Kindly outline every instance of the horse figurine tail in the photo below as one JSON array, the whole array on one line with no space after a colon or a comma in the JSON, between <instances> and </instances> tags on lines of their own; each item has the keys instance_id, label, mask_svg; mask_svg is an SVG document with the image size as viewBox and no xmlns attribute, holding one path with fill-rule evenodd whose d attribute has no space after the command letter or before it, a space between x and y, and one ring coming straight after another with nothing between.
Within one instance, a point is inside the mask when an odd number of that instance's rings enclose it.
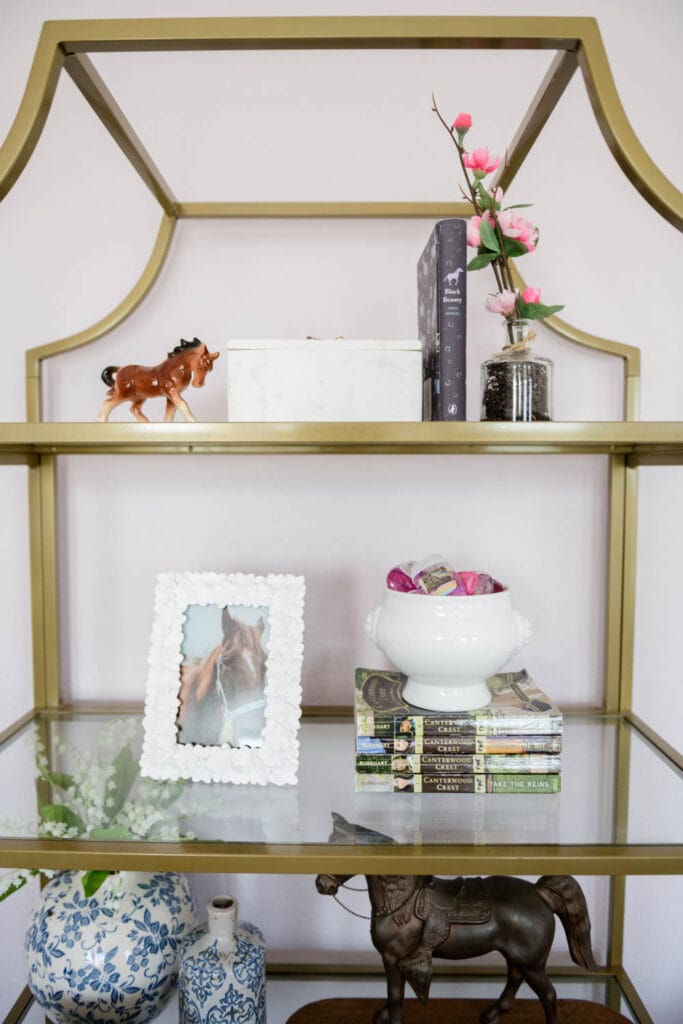
<instances>
[{"instance_id":1,"label":"horse figurine tail","mask_svg":"<svg viewBox=\"0 0 683 1024\"><path fill-rule=\"evenodd\" d=\"M594 958L590 937L591 929L588 911L583 891L577 881L572 876L542 876L535 884L540 896L561 921L567 937L570 953L575 963L589 970L597 970L598 966Z\"/></svg>"},{"instance_id":2,"label":"horse figurine tail","mask_svg":"<svg viewBox=\"0 0 683 1024\"><path fill-rule=\"evenodd\" d=\"M101 378L105 385L110 388L114 386L114 374L121 368L117 366L108 366L102 371Z\"/></svg>"}]
</instances>

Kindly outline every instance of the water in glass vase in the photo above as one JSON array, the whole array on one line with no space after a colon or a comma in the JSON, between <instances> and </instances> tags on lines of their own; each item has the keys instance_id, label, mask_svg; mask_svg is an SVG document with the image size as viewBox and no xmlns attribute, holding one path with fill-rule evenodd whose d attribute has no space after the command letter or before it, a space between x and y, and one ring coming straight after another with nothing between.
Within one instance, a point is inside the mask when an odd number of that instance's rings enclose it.
<instances>
[{"instance_id":1,"label":"water in glass vase","mask_svg":"<svg viewBox=\"0 0 683 1024\"><path fill-rule=\"evenodd\" d=\"M552 420L552 361L533 352L529 344L536 335L527 320L511 319L503 322L502 326L505 332L505 344L502 351L483 363L481 369L481 420L496 421L518 421L527 422Z\"/></svg>"}]
</instances>

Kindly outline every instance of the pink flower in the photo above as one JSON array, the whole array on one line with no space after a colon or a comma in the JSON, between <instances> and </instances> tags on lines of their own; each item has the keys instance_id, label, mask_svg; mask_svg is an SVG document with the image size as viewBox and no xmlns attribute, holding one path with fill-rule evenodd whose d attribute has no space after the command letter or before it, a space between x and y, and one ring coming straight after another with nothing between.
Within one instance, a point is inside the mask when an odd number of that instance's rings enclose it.
<instances>
[{"instance_id":1,"label":"pink flower","mask_svg":"<svg viewBox=\"0 0 683 1024\"><path fill-rule=\"evenodd\" d=\"M464 166L474 171L476 176L482 177L494 171L500 164L500 158L489 155L489 151L487 147L482 147L474 150L471 154L465 153L463 157L463 162Z\"/></svg>"},{"instance_id":2,"label":"pink flower","mask_svg":"<svg viewBox=\"0 0 683 1024\"><path fill-rule=\"evenodd\" d=\"M472 119L470 114L460 112L453 123L452 128L464 134L472 127Z\"/></svg>"},{"instance_id":3,"label":"pink flower","mask_svg":"<svg viewBox=\"0 0 683 1024\"><path fill-rule=\"evenodd\" d=\"M497 294L488 297L485 304L487 310L494 313L500 314L506 317L513 315L515 311L516 292L506 289Z\"/></svg>"},{"instance_id":4,"label":"pink flower","mask_svg":"<svg viewBox=\"0 0 683 1024\"><path fill-rule=\"evenodd\" d=\"M498 216L498 222L503 233L507 237L515 239L524 244L529 252L533 252L536 246L538 239L538 229L523 217L510 210L504 210Z\"/></svg>"},{"instance_id":5,"label":"pink flower","mask_svg":"<svg viewBox=\"0 0 683 1024\"><path fill-rule=\"evenodd\" d=\"M472 247L477 248L481 245L480 226L482 219L480 215L470 217L467 223L467 230L466 235L468 245ZM493 223L488 213L484 213L483 218L492 224Z\"/></svg>"},{"instance_id":6,"label":"pink flower","mask_svg":"<svg viewBox=\"0 0 683 1024\"><path fill-rule=\"evenodd\" d=\"M540 301L541 294L540 290L531 287L527 287L522 294L523 301L528 304L533 303L539 303Z\"/></svg>"}]
</instances>

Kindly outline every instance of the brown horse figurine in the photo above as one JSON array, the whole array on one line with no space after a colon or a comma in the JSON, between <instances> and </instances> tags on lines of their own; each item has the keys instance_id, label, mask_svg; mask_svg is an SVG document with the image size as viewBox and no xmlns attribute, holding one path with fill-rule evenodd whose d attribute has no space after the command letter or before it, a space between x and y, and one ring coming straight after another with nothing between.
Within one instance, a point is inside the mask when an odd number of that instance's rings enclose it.
<instances>
[{"instance_id":1,"label":"brown horse figurine","mask_svg":"<svg viewBox=\"0 0 683 1024\"><path fill-rule=\"evenodd\" d=\"M266 651L263 645L264 623L262 618L254 625L249 625L232 616L227 606L222 613L223 640L199 666L191 666L182 672L179 700L179 740L185 743L198 743L211 746L226 743L234 747L259 746L265 723L265 691Z\"/></svg>"},{"instance_id":2,"label":"brown horse figurine","mask_svg":"<svg viewBox=\"0 0 683 1024\"><path fill-rule=\"evenodd\" d=\"M387 980L387 1003L375 1013L372 1024L402 1024L405 983L406 979L422 1003L427 1003L432 971L432 955L456 961L498 950L507 962L507 982L500 998L480 1015L481 1024L495 1024L510 1010L522 981L526 981L541 1001L547 1024L558 1024L556 992L544 969L555 932L554 914L558 915L564 927L573 961L589 970L597 969L591 946L589 917L583 891L571 876L542 876L535 884L510 876L444 879L431 876L366 876L371 906L371 939L382 957ZM333 812L334 828L330 842L394 842L386 836L350 823ZM350 876L319 875L315 883L320 893L334 896Z\"/></svg>"},{"instance_id":3,"label":"brown horse figurine","mask_svg":"<svg viewBox=\"0 0 683 1024\"><path fill-rule=\"evenodd\" d=\"M219 357L219 352L211 353L200 339L194 337L193 341L182 340L158 366L149 367L133 364L121 367L107 366L100 377L109 389L97 421L106 422L112 410L125 401L131 402L131 410L136 419L142 422L150 422L142 411L142 404L150 397L166 397L166 407L164 422L171 422L177 408L188 421L197 421L181 393L191 382L195 388L203 386L206 376L213 368L213 363Z\"/></svg>"}]
</instances>

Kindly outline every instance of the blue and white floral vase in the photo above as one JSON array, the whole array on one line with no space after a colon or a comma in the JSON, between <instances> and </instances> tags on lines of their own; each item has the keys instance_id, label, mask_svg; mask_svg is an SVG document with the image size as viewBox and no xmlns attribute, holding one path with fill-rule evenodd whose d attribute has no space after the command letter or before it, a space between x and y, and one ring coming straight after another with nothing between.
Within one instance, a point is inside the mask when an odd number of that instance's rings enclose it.
<instances>
[{"instance_id":1,"label":"blue and white floral vase","mask_svg":"<svg viewBox=\"0 0 683 1024\"><path fill-rule=\"evenodd\" d=\"M266 1024L265 942L262 933L252 924L237 921L238 909L237 901L232 896L217 896L208 902L208 925L197 928L183 941L180 952L178 984L179 990L180 1024Z\"/></svg>"},{"instance_id":2,"label":"blue and white floral vase","mask_svg":"<svg viewBox=\"0 0 683 1024\"><path fill-rule=\"evenodd\" d=\"M80 872L68 871L55 876L42 891L30 919L25 941L29 986L38 1004L54 1024L93 1024L142 1024L155 1016L167 1000L177 977L179 944L197 923L194 906L187 879L176 873L119 872L109 876L93 897L83 895Z\"/></svg>"}]
</instances>

